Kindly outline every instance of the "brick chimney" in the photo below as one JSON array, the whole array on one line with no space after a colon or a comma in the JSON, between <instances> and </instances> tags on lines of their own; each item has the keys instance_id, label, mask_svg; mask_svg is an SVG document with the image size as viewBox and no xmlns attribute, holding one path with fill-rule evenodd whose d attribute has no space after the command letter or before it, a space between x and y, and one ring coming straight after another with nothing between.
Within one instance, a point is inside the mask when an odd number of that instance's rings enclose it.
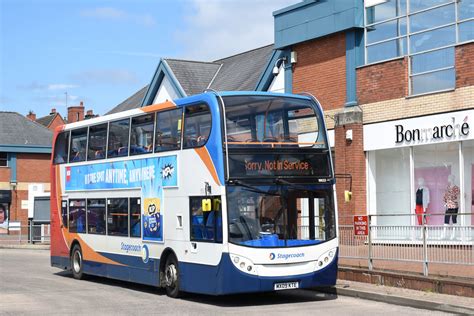
<instances>
[{"instance_id":1,"label":"brick chimney","mask_svg":"<svg viewBox=\"0 0 474 316\"><path fill-rule=\"evenodd\" d=\"M36 114L31 110L30 110L27 115L26 117L32 121L36 121Z\"/></svg>"},{"instance_id":2,"label":"brick chimney","mask_svg":"<svg viewBox=\"0 0 474 316\"><path fill-rule=\"evenodd\" d=\"M84 120L84 106L83 101L81 101L79 106L72 106L68 107L68 115L67 119L68 123L71 123L80 121Z\"/></svg>"},{"instance_id":3,"label":"brick chimney","mask_svg":"<svg viewBox=\"0 0 474 316\"><path fill-rule=\"evenodd\" d=\"M51 115L56 114L56 109L54 108L52 108L50 114Z\"/></svg>"}]
</instances>

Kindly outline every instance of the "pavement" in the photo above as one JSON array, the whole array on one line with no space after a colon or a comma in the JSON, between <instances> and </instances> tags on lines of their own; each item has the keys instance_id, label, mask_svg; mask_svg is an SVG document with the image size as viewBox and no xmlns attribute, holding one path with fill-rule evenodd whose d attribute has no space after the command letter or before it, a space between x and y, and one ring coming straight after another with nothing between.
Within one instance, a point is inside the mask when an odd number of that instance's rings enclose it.
<instances>
[{"instance_id":1,"label":"pavement","mask_svg":"<svg viewBox=\"0 0 474 316\"><path fill-rule=\"evenodd\" d=\"M237 307L242 298L247 299L251 298L252 303L248 307L255 304L258 296L270 305L277 301L283 303L283 301L288 303L296 299L302 304L297 310L303 313L312 309L311 302L319 301L319 309L335 300L344 305L347 310L334 309L334 305L328 305L328 309L334 312L328 314L338 314L348 312L355 315L350 306L354 308L361 304L364 308L367 316L377 310L386 314L391 314L389 311L406 315L426 314L431 315L429 311L435 311L434 314L441 314L474 315L474 298L426 292L386 286L342 280L339 280L335 288L316 289L322 296L306 291L292 292L288 295L284 296L280 293L269 294L269 296L263 296L254 294L236 298L228 297L215 299L202 296L191 297L186 304L192 305L192 301L203 301L213 305L221 303L228 307L227 311L233 313L237 311L232 307ZM47 278L55 277L50 281L63 283L76 282L68 277L64 278L68 273L49 267L49 251L44 250L49 246L41 245L22 245L18 247L0 245L0 288L3 295L9 294L9 285L4 288L5 284L13 284L6 279L1 282L2 275L13 276L18 273L17 278L21 278L21 268L26 268L24 259L31 260L32 268L29 273L31 278L24 280L31 283L34 278L31 274L38 273L38 278L44 282ZM85 285L89 287L86 291L93 291L103 287L104 292L116 291L116 296L123 295L113 286L125 287L121 282L100 278L92 278L92 284ZM11 304L16 301L15 297L20 301L24 300L15 287L32 288L19 282L10 289ZM6 311L24 313L30 310L18 310L16 303L14 311L9 308L8 302L0 300L0 316L2 313L2 303ZM139 285L125 285L130 290L149 293L156 291ZM32 284L33 288L41 288L40 284ZM47 309L35 310L39 313L47 312ZM284 306L279 306L279 312L285 310ZM208 310L213 315L217 310ZM160 296L160 299L166 300L166 297ZM188 310L181 310L186 315ZM196 312L203 306L198 306ZM379 306L370 304L384 304ZM29 300L34 300L30 295ZM287 311L291 311L290 305ZM205 307L203 312L209 307Z\"/></svg>"},{"instance_id":2,"label":"pavement","mask_svg":"<svg viewBox=\"0 0 474 316\"><path fill-rule=\"evenodd\" d=\"M355 297L392 304L450 313L461 315L474 315L474 298L420 291L394 287L357 282L342 280L338 280L335 291L338 295ZM323 291L334 291L334 289L323 289Z\"/></svg>"}]
</instances>

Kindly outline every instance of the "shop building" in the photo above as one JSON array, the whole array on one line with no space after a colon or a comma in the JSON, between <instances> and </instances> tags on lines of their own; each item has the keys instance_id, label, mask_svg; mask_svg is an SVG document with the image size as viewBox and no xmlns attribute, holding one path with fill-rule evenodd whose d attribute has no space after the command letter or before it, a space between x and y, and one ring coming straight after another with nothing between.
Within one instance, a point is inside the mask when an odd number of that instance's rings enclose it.
<instances>
[{"instance_id":1,"label":"shop building","mask_svg":"<svg viewBox=\"0 0 474 316\"><path fill-rule=\"evenodd\" d=\"M314 1L308 0L275 12L275 48L297 56L297 62L291 66L291 78L285 83L286 91L297 93L305 91L314 94L321 102L326 112L326 123L334 133L335 173L352 175L353 201L344 204L343 191L349 189L347 180L339 180L337 185L340 223L351 222L350 215L367 213L376 215L399 214L415 214L416 207L427 214L426 221L428 225L444 225L447 206L445 195L450 181L460 190L453 198L456 202L448 207L459 213L472 213L474 209L474 131L474 3L468 0L450 1L443 0L429 1L406 0ZM381 216L376 219L382 224L419 225L418 216ZM473 215L449 217L449 224L473 225Z\"/></svg>"}]
</instances>

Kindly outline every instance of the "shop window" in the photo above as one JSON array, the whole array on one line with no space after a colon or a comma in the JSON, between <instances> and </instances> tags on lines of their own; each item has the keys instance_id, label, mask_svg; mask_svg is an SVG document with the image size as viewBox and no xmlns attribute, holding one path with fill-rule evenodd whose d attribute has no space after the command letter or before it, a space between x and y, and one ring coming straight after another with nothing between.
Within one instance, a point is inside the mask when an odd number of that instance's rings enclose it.
<instances>
[{"instance_id":1,"label":"shop window","mask_svg":"<svg viewBox=\"0 0 474 316\"><path fill-rule=\"evenodd\" d=\"M56 142L54 148L54 164L59 164L66 163L68 158L69 135L69 130L68 132L63 132L58 135L56 139ZM1 153L0 155L0 167L1 165Z\"/></svg>"},{"instance_id":2,"label":"shop window","mask_svg":"<svg viewBox=\"0 0 474 316\"><path fill-rule=\"evenodd\" d=\"M79 200L69 200L69 231L72 233L86 233L86 201L83 199Z\"/></svg>"},{"instance_id":3,"label":"shop window","mask_svg":"<svg viewBox=\"0 0 474 316\"><path fill-rule=\"evenodd\" d=\"M415 191L413 195L416 200L417 212L423 211L427 214L426 223L429 225L443 225L445 222L445 215L447 211L457 213L459 210L459 189L460 185L459 178L459 142L414 147L413 151L414 157L414 169ZM457 221L457 217L450 216L448 224ZM416 193L420 194L419 188L424 189L421 196L416 197ZM454 194L450 197L446 196L448 191ZM416 224L420 224L418 218Z\"/></svg>"},{"instance_id":4,"label":"shop window","mask_svg":"<svg viewBox=\"0 0 474 316\"><path fill-rule=\"evenodd\" d=\"M374 151L369 153L369 195L371 212L385 216L375 217L377 225L410 225L412 211L411 213L410 174L410 148L398 148L396 149L390 149ZM405 214L408 216L398 216L395 214Z\"/></svg>"},{"instance_id":5,"label":"shop window","mask_svg":"<svg viewBox=\"0 0 474 316\"><path fill-rule=\"evenodd\" d=\"M139 198L130 198L130 236L133 237L141 237L141 199Z\"/></svg>"},{"instance_id":6,"label":"shop window","mask_svg":"<svg viewBox=\"0 0 474 316\"><path fill-rule=\"evenodd\" d=\"M126 119L118 121L109 123L109 132L108 143L107 156L108 158L128 156L129 132L129 127L130 119Z\"/></svg>"},{"instance_id":7,"label":"shop window","mask_svg":"<svg viewBox=\"0 0 474 316\"><path fill-rule=\"evenodd\" d=\"M464 167L465 180L464 183L465 195L465 209L464 213L469 214L465 216L465 219L461 218L460 221L462 225L469 225L474 226L474 164L474 141L467 141L463 143Z\"/></svg>"},{"instance_id":8,"label":"shop window","mask_svg":"<svg viewBox=\"0 0 474 316\"><path fill-rule=\"evenodd\" d=\"M128 226L129 222L128 209L128 198L114 198L107 200L107 217L108 231L108 235L123 236L128 236Z\"/></svg>"},{"instance_id":9,"label":"shop window","mask_svg":"<svg viewBox=\"0 0 474 316\"><path fill-rule=\"evenodd\" d=\"M207 104L201 104L199 105L187 106L185 110L184 135L184 148L192 148L204 146L207 141L209 137L211 129L211 113L209 108Z\"/></svg>"},{"instance_id":10,"label":"shop window","mask_svg":"<svg viewBox=\"0 0 474 316\"><path fill-rule=\"evenodd\" d=\"M61 211L62 223L65 228L69 227L68 226L68 211L67 202L68 201L64 200L61 203Z\"/></svg>"},{"instance_id":11,"label":"shop window","mask_svg":"<svg viewBox=\"0 0 474 316\"><path fill-rule=\"evenodd\" d=\"M83 129L79 129L71 131L71 141L69 159L70 162L77 162L84 161L86 157L87 135L87 128L81 128Z\"/></svg>"},{"instance_id":12,"label":"shop window","mask_svg":"<svg viewBox=\"0 0 474 316\"><path fill-rule=\"evenodd\" d=\"M99 125L90 127L89 130L88 151L87 160L91 160L104 159L105 157L105 152L107 140L107 123Z\"/></svg>"},{"instance_id":13,"label":"shop window","mask_svg":"<svg viewBox=\"0 0 474 316\"><path fill-rule=\"evenodd\" d=\"M153 141L154 119L154 114L150 114L132 118L131 132L130 141L131 145L130 152L131 155L136 155L153 152Z\"/></svg>"},{"instance_id":14,"label":"shop window","mask_svg":"<svg viewBox=\"0 0 474 316\"><path fill-rule=\"evenodd\" d=\"M196 241L222 242L222 222L221 201L220 197L203 196L199 197L191 197L190 200L191 224L191 240Z\"/></svg>"},{"instance_id":15,"label":"shop window","mask_svg":"<svg viewBox=\"0 0 474 316\"><path fill-rule=\"evenodd\" d=\"M106 231L105 210L105 199L87 199L87 213L88 233L93 234L99 234L104 235Z\"/></svg>"},{"instance_id":16,"label":"shop window","mask_svg":"<svg viewBox=\"0 0 474 316\"><path fill-rule=\"evenodd\" d=\"M155 150L156 152L161 151L175 150L180 149L181 144L182 114L182 109L174 109L169 111L165 111L157 113Z\"/></svg>"}]
</instances>

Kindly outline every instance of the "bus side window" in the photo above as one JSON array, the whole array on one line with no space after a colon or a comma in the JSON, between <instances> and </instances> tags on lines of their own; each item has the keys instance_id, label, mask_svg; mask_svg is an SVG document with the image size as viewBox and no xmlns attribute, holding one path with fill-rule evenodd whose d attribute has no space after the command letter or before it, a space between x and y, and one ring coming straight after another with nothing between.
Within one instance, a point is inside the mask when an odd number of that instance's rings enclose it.
<instances>
[{"instance_id":1,"label":"bus side window","mask_svg":"<svg viewBox=\"0 0 474 316\"><path fill-rule=\"evenodd\" d=\"M129 118L109 123L109 133L107 153L107 158L111 158L118 157L128 156L129 134L129 130L130 120Z\"/></svg>"},{"instance_id":2,"label":"bus side window","mask_svg":"<svg viewBox=\"0 0 474 316\"><path fill-rule=\"evenodd\" d=\"M130 145L130 155L136 155L153 152L153 141L154 119L154 114L148 114L141 116L132 118L131 128Z\"/></svg>"},{"instance_id":3,"label":"bus side window","mask_svg":"<svg viewBox=\"0 0 474 316\"><path fill-rule=\"evenodd\" d=\"M222 222L221 201L220 197L201 196L199 197L191 197L190 200L191 224L191 241L199 241L222 242ZM208 205L207 209L202 209L203 202Z\"/></svg>"},{"instance_id":4,"label":"bus side window","mask_svg":"<svg viewBox=\"0 0 474 316\"><path fill-rule=\"evenodd\" d=\"M113 198L107 200L107 218L108 230L107 234L117 236L128 236L128 226L129 222L128 215L128 198Z\"/></svg>"},{"instance_id":5,"label":"bus side window","mask_svg":"<svg viewBox=\"0 0 474 316\"><path fill-rule=\"evenodd\" d=\"M105 199L87 199L87 220L88 230L87 228L88 233L105 235L106 231L105 210Z\"/></svg>"},{"instance_id":6,"label":"bus side window","mask_svg":"<svg viewBox=\"0 0 474 316\"><path fill-rule=\"evenodd\" d=\"M157 113L156 126L155 151L156 152L172 150L176 150L180 149L181 143L181 130L182 112L182 108L176 109L160 112Z\"/></svg>"},{"instance_id":7,"label":"bus side window","mask_svg":"<svg viewBox=\"0 0 474 316\"><path fill-rule=\"evenodd\" d=\"M63 200L61 203L61 210L62 224L66 229L68 226L68 213L67 200Z\"/></svg>"},{"instance_id":8,"label":"bus side window","mask_svg":"<svg viewBox=\"0 0 474 316\"><path fill-rule=\"evenodd\" d=\"M141 237L141 199L139 198L130 198L130 237Z\"/></svg>"},{"instance_id":9,"label":"bus side window","mask_svg":"<svg viewBox=\"0 0 474 316\"><path fill-rule=\"evenodd\" d=\"M185 110L184 135L184 139L183 148L192 148L204 146L207 142L210 135L211 127L211 113L209 108L207 104L201 104L197 105L187 106Z\"/></svg>"},{"instance_id":10,"label":"bus side window","mask_svg":"<svg viewBox=\"0 0 474 316\"><path fill-rule=\"evenodd\" d=\"M66 163L68 158L69 135L69 131L65 132L63 132L58 135L56 141L54 148L54 158L53 163L55 164L59 164Z\"/></svg>"},{"instance_id":11,"label":"bus side window","mask_svg":"<svg viewBox=\"0 0 474 316\"><path fill-rule=\"evenodd\" d=\"M99 125L90 127L89 130L88 151L87 160L91 160L104 159L105 157L105 151L107 139L107 123Z\"/></svg>"},{"instance_id":12,"label":"bus side window","mask_svg":"<svg viewBox=\"0 0 474 316\"><path fill-rule=\"evenodd\" d=\"M71 131L71 141L69 158L69 162L77 162L84 161L86 157L87 132L87 128L83 128Z\"/></svg>"},{"instance_id":13,"label":"bus side window","mask_svg":"<svg viewBox=\"0 0 474 316\"><path fill-rule=\"evenodd\" d=\"M86 233L86 208L85 210L86 203L84 198L79 200L69 200L69 232L76 233Z\"/></svg>"}]
</instances>

